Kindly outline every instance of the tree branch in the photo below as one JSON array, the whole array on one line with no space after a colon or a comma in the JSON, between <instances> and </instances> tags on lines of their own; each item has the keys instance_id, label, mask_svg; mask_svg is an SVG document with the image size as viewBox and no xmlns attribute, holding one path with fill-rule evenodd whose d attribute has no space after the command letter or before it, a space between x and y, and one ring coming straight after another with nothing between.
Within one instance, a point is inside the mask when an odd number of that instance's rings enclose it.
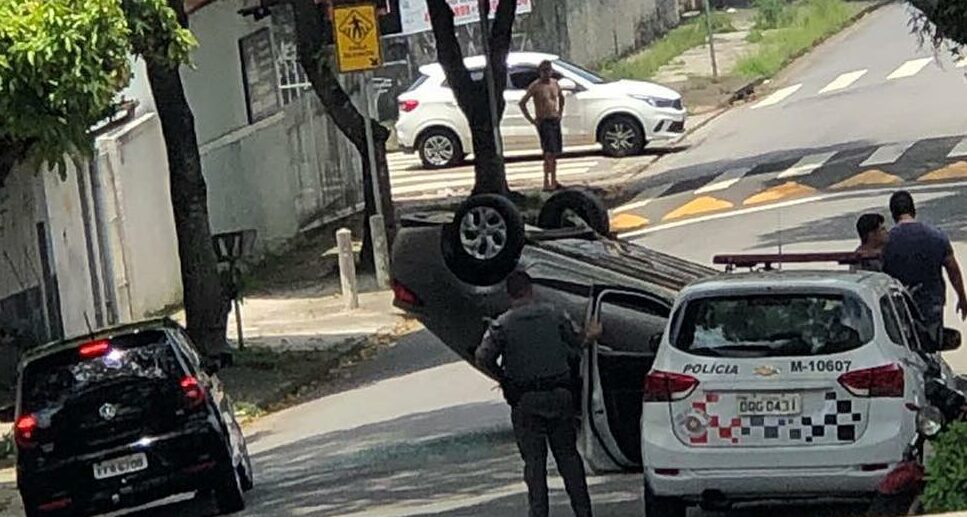
<instances>
[{"instance_id":1,"label":"tree branch","mask_svg":"<svg viewBox=\"0 0 967 517\"><path fill-rule=\"evenodd\" d=\"M436 44L438 61L445 73L448 82L462 108L467 112L458 92L469 92L474 88L469 73L465 65L460 44L456 34L453 12L446 0L427 0L427 5Z\"/></svg>"}]
</instances>

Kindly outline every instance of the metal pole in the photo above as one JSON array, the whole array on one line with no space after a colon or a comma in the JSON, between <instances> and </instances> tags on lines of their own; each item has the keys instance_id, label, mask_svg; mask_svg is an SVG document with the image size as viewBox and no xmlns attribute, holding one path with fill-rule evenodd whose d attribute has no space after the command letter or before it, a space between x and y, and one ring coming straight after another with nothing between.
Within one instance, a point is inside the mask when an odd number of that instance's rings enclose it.
<instances>
[{"instance_id":1,"label":"metal pole","mask_svg":"<svg viewBox=\"0 0 967 517\"><path fill-rule=\"evenodd\" d=\"M363 84L363 97L365 109L365 134L367 145L367 150L374 200L375 202L376 214L382 215L382 207L378 173L376 163L373 130L371 125L372 121L372 117L370 101L370 73L364 73L362 78Z\"/></svg>"},{"instance_id":2,"label":"metal pole","mask_svg":"<svg viewBox=\"0 0 967 517\"><path fill-rule=\"evenodd\" d=\"M714 44L714 34L712 20L712 16L710 0L704 0L704 4L706 13L706 18L711 62L713 75L713 78L718 78L718 72L716 56Z\"/></svg>"},{"instance_id":3,"label":"metal pole","mask_svg":"<svg viewBox=\"0 0 967 517\"><path fill-rule=\"evenodd\" d=\"M389 261L385 221L383 212L380 186L375 153L375 145L372 126L375 109L371 90L372 82L372 76L371 72L364 75L365 124L367 144L368 160L373 188L373 194L376 206L376 213L369 218L370 234L373 247L374 263L378 289L388 289L390 285L389 272Z\"/></svg>"},{"instance_id":4,"label":"metal pole","mask_svg":"<svg viewBox=\"0 0 967 517\"><path fill-rule=\"evenodd\" d=\"M496 151L499 156L503 156L502 138L498 121L498 114L496 94L496 89L493 68L490 58L489 27L488 12L489 14L489 0L478 0L479 20L481 45L485 60L485 78L487 86L490 115L492 125Z\"/></svg>"},{"instance_id":5,"label":"metal pole","mask_svg":"<svg viewBox=\"0 0 967 517\"><path fill-rule=\"evenodd\" d=\"M236 297L233 301L234 306L236 327L237 329L238 345L239 351L244 350L244 344L243 329L240 304L238 299Z\"/></svg>"}]
</instances>

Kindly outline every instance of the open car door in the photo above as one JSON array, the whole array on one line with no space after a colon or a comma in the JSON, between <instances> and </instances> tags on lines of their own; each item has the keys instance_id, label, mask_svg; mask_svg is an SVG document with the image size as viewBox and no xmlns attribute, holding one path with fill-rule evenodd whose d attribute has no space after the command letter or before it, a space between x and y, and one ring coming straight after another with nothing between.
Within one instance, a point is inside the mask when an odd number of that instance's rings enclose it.
<instances>
[{"instance_id":1,"label":"open car door","mask_svg":"<svg viewBox=\"0 0 967 517\"><path fill-rule=\"evenodd\" d=\"M641 425L643 381L654 360L653 338L663 332L671 309L669 301L650 293L621 287L597 285L592 288L585 324L596 319L601 322L603 332L601 336L585 350L582 366L583 385L581 425L579 448L590 469L595 472L606 472L636 470L641 469Z\"/></svg>"}]
</instances>

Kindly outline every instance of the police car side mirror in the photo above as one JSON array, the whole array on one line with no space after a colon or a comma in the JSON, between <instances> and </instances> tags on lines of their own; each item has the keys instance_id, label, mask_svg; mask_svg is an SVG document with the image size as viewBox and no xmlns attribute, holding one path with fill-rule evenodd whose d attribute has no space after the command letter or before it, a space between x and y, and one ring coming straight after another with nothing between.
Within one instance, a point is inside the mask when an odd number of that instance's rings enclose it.
<instances>
[{"instance_id":1,"label":"police car side mirror","mask_svg":"<svg viewBox=\"0 0 967 517\"><path fill-rule=\"evenodd\" d=\"M953 351L959 349L961 345L962 339L961 333L954 329L948 328L944 328L942 334L941 343L940 341L939 351Z\"/></svg>"},{"instance_id":2,"label":"police car side mirror","mask_svg":"<svg viewBox=\"0 0 967 517\"><path fill-rule=\"evenodd\" d=\"M578 90L578 86L573 80L566 78L562 78L558 83L561 90L568 92L574 92Z\"/></svg>"}]
</instances>

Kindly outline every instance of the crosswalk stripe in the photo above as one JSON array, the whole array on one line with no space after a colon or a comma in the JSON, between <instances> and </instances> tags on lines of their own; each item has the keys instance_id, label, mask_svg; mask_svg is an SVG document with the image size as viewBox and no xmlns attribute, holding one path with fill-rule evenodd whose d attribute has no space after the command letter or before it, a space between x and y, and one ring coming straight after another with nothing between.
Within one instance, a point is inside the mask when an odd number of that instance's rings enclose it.
<instances>
[{"instance_id":1,"label":"crosswalk stripe","mask_svg":"<svg viewBox=\"0 0 967 517\"><path fill-rule=\"evenodd\" d=\"M933 58L920 58L907 61L888 76L887 79L890 80L908 77L915 75L920 72L923 68L933 60Z\"/></svg>"},{"instance_id":2,"label":"crosswalk stripe","mask_svg":"<svg viewBox=\"0 0 967 517\"><path fill-rule=\"evenodd\" d=\"M391 175L391 184L395 185L412 184L423 182L437 182L451 180L457 180L474 177L474 171L472 168L467 170L457 172L424 174L417 176L396 177L395 175ZM507 168L506 173L509 180L520 175L528 175L534 173L539 173L543 174L543 167L540 164L523 168ZM591 169L594 165L583 163L576 163L574 164L562 164L558 165L558 172L577 169L586 170Z\"/></svg>"},{"instance_id":3,"label":"crosswalk stripe","mask_svg":"<svg viewBox=\"0 0 967 517\"><path fill-rule=\"evenodd\" d=\"M881 146L864 161L860 163L860 167L866 167L893 163L899 159L915 142L903 142L899 143Z\"/></svg>"},{"instance_id":4,"label":"crosswalk stripe","mask_svg":"<svg viewBox=\"0 0 967 517\"><path fill-rule=\"evenodd\" d=\"M779 174L777 177L781 179L784 178L795 177L808 175L818 169L836 154L835 152L828 152L815 154L805 156L792 166Z\"/></svg>"},{"instance_id":5,"label":"crosswalk stripe","mask_svg":"<svg viewBox=\"0 0 967 517\"><path fill-rule=\"evenodd\" d=\"M634 210L645 207L670 189L675 183L668 183L653 187L641 193L638 197L641 199L618 207L612 210L612 214L617 214Z\"/></svg>"},{"instance_id":6,"label":"crosswalk stripe","mask_svg":"<svg viewBox=\"0 0 967 517\"><path fill-rule=\"evenodd\" d=\"M465 173L473 173L473 165L469 165L453 169L445 170L428 170L424 169L408 170L394 170L391 166L390 179L395 179L417 177L424 177L428 179L439 179L448 174ZM539 170L543 170L543 163L539 161L512 163L506 165L506 170L508 174L516 172L530 172ZM592 167L600 163L600 158L593 157L591 158L582 158L563 160L558 161L558 168L580 165Z\"/></svg>"},{"instance_id":7,"label":"crosswalk stripe","mask_svg":"<svg viewBox=\"0 0 967 517\"><path fill-rule=\"evenodd\" d=\"M798 84L784 88L775 92L765 99L751 107L751 109L757 109L777 104L798 91L802 86L802 84Z\"/></svg>"},{"instance_id":8,"label":"crosswalk stripe","mask_svg":"<svg viewBox=\"0 0 967 517\"><path fill-rule=\"evenodd\" d=\"M948 155L948 158L955 158L960 157L967 156L967 138L964 138L954 147Z\"/></svg>"},{"instance_id":9,"label":"crosswalk stripe","mask_svg":"<svg viewBox=\"0 0 967 517\"><path fill-rule=\"evenodd\" d=\"M867 73L869 71L865 69L842 74L835 79L818 92L822 94L847 88Z\"/></svg>"},{"instance_id":10,"label":"crosswalk stripe","mask_svg":"<svg viewBox=\"0 0 967 517\"><path fill-rule=\"evenodd\" d=\"M751 167L740 167L731 169L726 171L720 175L713 179L711 183L696 190L694 194L701 194L718 191L725 190L729 188L739 181L753 168Z\"/></svg>"},{"instance_id":11,"label":"crosswalk stripe","mask_svg":"<svg viewBox=\"0 0 967 517\"><path fill-rule=\"evenodd\" d=\"M472 175L466 178L458 180L398 186L393 186L392 191L394 195L433 191L450 188L455 189L470 187L474 184L474 179ZM522 174L514 176L508 176L508 182L512 183L527 180L533 180L542 179L543 172L535 173ZM585 175L590 171L587 167L582 169L564 170L558 170L558 177L575 177Z\"/></svg>"}]
</instances>

